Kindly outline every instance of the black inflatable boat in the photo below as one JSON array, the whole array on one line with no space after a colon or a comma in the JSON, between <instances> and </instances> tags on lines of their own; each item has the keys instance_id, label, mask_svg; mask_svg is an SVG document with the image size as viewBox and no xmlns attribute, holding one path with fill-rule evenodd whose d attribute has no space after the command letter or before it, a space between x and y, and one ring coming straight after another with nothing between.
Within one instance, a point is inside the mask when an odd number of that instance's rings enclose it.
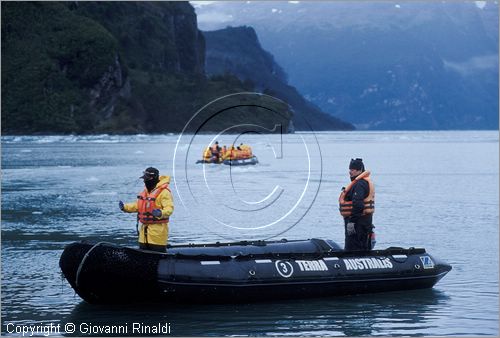
<instances>
[{"instance_id":1,"label":"black inflatable boat","mask_svg":"<svg viewBox=\"0 0 500 338\"><path fill-rule=\"evenodd\" d=\"M276 299L315 297L412 289L430 288L451 270L451 266L433 257L422 248L391 248L366 252L345 252L333 241L317 239L293 241L263 241L170 246L165 254L124 247L102 242L95 244L80 242L70 244L64 249L59 264L65 277L80 297L91 303L174 302L243 302Z\"/></svg>"}]
</instances>

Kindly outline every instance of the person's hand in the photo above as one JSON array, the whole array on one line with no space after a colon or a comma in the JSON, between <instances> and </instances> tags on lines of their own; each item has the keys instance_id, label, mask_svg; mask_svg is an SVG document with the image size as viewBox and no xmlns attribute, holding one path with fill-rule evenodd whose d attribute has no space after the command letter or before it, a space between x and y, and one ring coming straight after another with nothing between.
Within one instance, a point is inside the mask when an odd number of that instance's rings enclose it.
<instances>
[{"instance_id":1,"label":"person's hand","mask_svg":"<svg viewBox=\"0 0 500 338\"><path fill-rule=\"evenodd\" d=\"M348 235L352 235L356 234L355 228L355 224L352 222L348 222L350 223L347 223L346 227L347 233Z\"/></svg>"},{"instance_id":2,"label":"person's hand","mask_svg":"<svg viewBox=\"0 0 500 338\"><path fill-rule=\"evenodd\" d=\"M161 218L162 214L162 213L161 209L154 209L152 212L153 217L157 218Z\"/></svg>"},{"instance_id":3,"label":"person's hand","mask_svg":"<svg viewBox=\"0 0 500 338\"><path fill-rule=\"evenodd\" d=\"M124 210L124 203L121 201L119 201L119 206L120 210L124 211L122 210Z\"/></svg>"}]
</instances>

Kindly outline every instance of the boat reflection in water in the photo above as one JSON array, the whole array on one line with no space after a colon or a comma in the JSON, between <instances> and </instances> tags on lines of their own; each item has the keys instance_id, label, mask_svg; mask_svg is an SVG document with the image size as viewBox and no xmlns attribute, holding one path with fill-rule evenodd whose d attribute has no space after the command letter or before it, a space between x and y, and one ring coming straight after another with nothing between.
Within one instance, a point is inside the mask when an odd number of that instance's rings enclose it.
<instances>
[{"instance_id":1,"label":"boat reflection in water","mask_svg":"<svg viewBox=\"0 0 500 338\"><path fill-rule=\"evenodd\" d=\"M96 326L113 325L128 325L128 334L132 334L132 323L142 323L145 327L168 323L170 327L172 335L189 336L223 336L229 334L255 336L259 335L346 336L391 335L417 335L421 333L431 333L437 335L441 332L432 319L440 315L449 299L445 293L435 289L422 289L418 290L347 296L240 304L170 304L148 303L137 305L92 305L83 301L74 308L70 315L64 322L70 322L78 326L82 323L91 323Z\"/></svg>"}]
</instances>

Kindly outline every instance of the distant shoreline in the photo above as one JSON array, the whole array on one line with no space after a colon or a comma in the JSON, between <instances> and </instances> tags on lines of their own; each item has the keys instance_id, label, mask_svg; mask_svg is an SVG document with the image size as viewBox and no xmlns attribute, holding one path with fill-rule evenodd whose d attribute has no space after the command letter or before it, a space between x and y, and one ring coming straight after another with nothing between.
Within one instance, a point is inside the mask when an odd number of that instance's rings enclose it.
<instances>
[{"instance_id":1,"label":"distant shoreline","mask_svg":"<svg viewBox=\"0 0 500 338\"><path fill-rule=\"evenodd\" d=\"M182 133L167 132L163 133L148 133L126 134L110 134L106 133L100 134L2 134L1 136L2 140L6 138L24 138L47 137L67 138L70 137L101 138L106 137L150 137L173 136L181 135ZM321 134L338 133L347 134L351 133L355 134L362 133L418 133L441 132L490 132L499 131L499 129L455 129L451 130L332 130L310 131L296 131L293 133L285 133L288 134ZM193 133L189 132L182 135L217 135L219 132L211 132ZM229 135L239 135L242 133L225 133L220 136ZM257 133L264 135L278 135L278 133ZM252 135L258 135L256 133Z\"/></svg>"}]
</instances>

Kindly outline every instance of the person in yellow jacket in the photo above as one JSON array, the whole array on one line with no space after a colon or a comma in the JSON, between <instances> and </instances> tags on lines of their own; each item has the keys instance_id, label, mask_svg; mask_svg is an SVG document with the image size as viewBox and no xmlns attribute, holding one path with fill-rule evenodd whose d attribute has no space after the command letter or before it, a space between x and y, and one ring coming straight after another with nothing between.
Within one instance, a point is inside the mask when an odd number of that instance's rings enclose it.
<instances>
[{"instance_id":1,"label":"person in yellow jacket","mask_svg":"<svg viewBox=\"0 0 500 338\"><path fill-rule=\"evenodd\" d=\"M140 178L144 179L145 188L137 197L137 202L127 203L119 202L119 206L122 211L129 213L137 213L138 222L141 223L139 233L139 247L142 249L165 252L167 243L169 218L173 212L174 208L172 195L168 185L170 181L170 176L160 176L158 169L150 167L145 170Z\"/></svg>"}]
</instances>

